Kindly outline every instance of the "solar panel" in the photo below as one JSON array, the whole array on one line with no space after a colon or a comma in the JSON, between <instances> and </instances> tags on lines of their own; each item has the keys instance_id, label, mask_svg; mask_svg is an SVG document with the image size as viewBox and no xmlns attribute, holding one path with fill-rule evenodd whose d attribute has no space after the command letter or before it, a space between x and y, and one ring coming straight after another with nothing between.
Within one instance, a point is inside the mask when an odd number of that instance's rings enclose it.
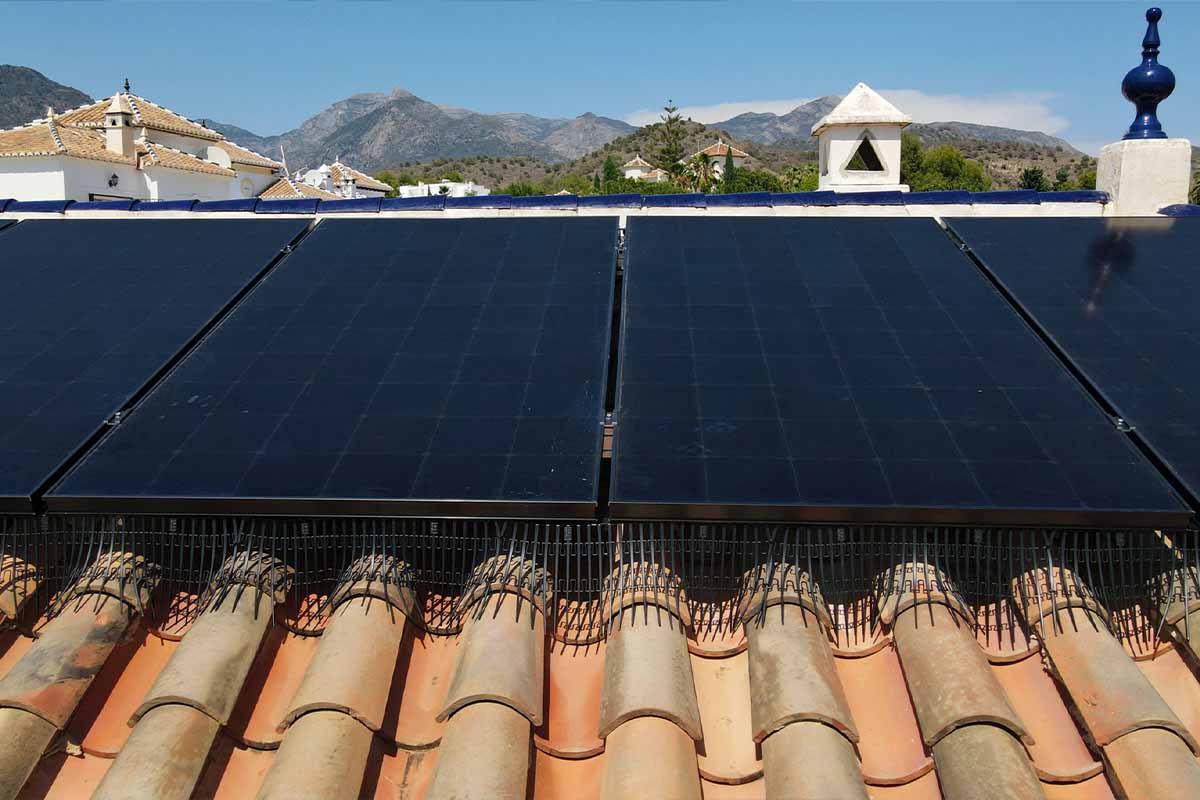
<instances>
[{"instance_id":1,"label":"solar panel","mask_svg":"<svg viewBox=\"0 0 1200 800\"><path fill-rule=\"evenodd\" d=\"M1194 506L1200 507L1200 274L1197 270L1200 250L1200 221L1168 218L1059 219L978 219L949 221L952 227L1011 296L1044 331L1124 420L1184 487Z\"/></svg>"},{"instance_id":2,"label":"solar panel","mask_svg":"<svg viewBox=\"0 0 1200 800\"><path fill-rule=\"evenodd\" d=\"M341 219L324 220L158 389L49 495L50 509L109 508L231 513L305 513L573 517L594 515L616 256L617 222L611 219Z\"/></svg>"},{"instance_id":3,"label":"solar panel","mask_svg":"<svg viewBox=\"0 0 1200 800\"><path fill-rule=\"evenodd\" d=\"M1184 519L1187 513L1165 482L1114 426L1029 328L933 221L920 219L640 218L629 219L611 513L617 518L654 518L1100 525Z\"/></svg>"},{"instance_id":4,"label":"solar panel","mask_svg":"<svg viewBox=\"0 0 1200 800\"><path fill-rule=\"evenodd\" d=\"M302 232L306 223L294 220L130 220L26 220L0 234L0 509L28 512L37 490L147 384Z\"/></svg>"}]
</instances>

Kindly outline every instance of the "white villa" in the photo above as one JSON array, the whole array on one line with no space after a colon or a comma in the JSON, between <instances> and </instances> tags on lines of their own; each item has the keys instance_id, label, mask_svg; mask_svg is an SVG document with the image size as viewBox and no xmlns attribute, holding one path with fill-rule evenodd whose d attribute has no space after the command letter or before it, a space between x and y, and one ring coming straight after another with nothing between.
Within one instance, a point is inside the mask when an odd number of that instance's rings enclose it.
<instances>
[{"instance_id":1,"label":"white villa","mask_svg":"<svg viewBox=\"0 0 1200 800\"><path fill-rule=\"evenodd\" d=\"M256 197L275 182L282 167L280 163L226 140L223 135L130 92L126 83L125 90L103 100L60 113L48 108L46 117L12 129L0 131L0 198L27 200L95 200L118 199L163 200L179 199L224 200Z\"/></svg>"},{"instance_id":2,"label":"white villa","mask_svg":"<svg viewBox=\"0 0 1200 800\"><path fill-rule=\"evenodd\" d=\"M330 164L325 164L313 169L298 171L294 176L281 178L260 196L267 200L308 198L332 199L381 198L392 190L389 185L343 163L339 159Z\"/></svg>"},{"instance_id":3,"label":"white villa","mask_svg":"<svg viewBox=\"0 0 1200 800\"><path fill-rule=\"evenodd\" d=\"M637 154L634 158L624 164L622 168L625 178L657 183L665 181L669 175L663 170L655 167Z\"/></svg>"},{"instance_id":4,"label":"white villa","mask_svg":"<svg viewBox=\"0 0 1200 800\"><path fill-rule=\"evenodd\" d=\"M715 143L683 159L680 163L686 163L700 156L707 157L712 165L714 175L719 176L723 173L726 156L731 154L734 168L739 169L743 167L749 154L718 139Z\"/></svg>"},{"instance_id":5,"label":"white villa","mask_svg":"<svg viewBox=\"0 0 1200 800\"><path fill-rule=\"evenodd\" d=\"M442 195L453 197L486 196L490 194L490 189L482 185L470 181L460 182L445 180L429 183L420 182L415 185L400 185L397 189L399 197L409 198Z\"/></svg>"}]
</instances>

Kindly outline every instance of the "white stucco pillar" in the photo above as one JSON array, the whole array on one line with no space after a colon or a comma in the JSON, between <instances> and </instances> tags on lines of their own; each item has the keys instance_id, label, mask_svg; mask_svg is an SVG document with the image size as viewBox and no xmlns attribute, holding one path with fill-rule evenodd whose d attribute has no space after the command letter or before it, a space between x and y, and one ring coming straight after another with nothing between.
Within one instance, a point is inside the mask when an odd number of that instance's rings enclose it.
<instances>
[{"instance_id":1,"label":"white stucco pillar","mask_svg":"<svg viewBox=\"0 0 1200 800\"><path fill-rule=\"evenodd\" d=\"M1154 215L1162 208L1169 205L1187 203L1190 186L1192 147L1188 139L1170 138L1166 139L1134 139L1115 142L1102 148L1097 165L1097 189L1109 193L1111 200L1109 213L1118 216Z\"/></svg>"}]
</instances>

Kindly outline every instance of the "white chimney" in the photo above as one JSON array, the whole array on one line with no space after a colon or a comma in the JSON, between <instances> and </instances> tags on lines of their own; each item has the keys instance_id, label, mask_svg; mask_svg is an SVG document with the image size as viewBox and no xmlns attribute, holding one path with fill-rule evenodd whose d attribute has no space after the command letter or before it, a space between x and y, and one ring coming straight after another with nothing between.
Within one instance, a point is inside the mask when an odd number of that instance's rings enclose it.
<instances>
[{"instance_id":1,"label":"white chimney","mask_svg":"<svg viewBox=\"0 0 1200 800\"><path fill-rule=\"evenodd\" d=\"M813 126L812 134L818 138L819 156L819 189L842 192L869 191L908 191L909 187L900 183L901 131L912 119L861 81L832 111ZM856 155L861 158L863 164L853 163Z\"/></svg>"},{"instance_id":2,"label":"white chimney","mask_svg":"<svg viewBox=\"0 0 1200 800\"><path fill-rule=\"evenodd\" d=\"M133 114L131 105L124 93L118 93L113 95L111 102L105 113L105 134L106 150L127 157L132 157L135 153L135 147L134 142L136 130L133 126Z\"/></svg>"}]
</instances>

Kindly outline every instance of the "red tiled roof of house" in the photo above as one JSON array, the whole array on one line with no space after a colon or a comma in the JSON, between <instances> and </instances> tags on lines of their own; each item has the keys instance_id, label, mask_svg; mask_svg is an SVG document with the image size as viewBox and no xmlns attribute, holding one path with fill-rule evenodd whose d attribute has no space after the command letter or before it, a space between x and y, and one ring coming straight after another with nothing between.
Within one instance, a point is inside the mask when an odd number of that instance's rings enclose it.
<instances>
[{"instance_id":1,"label":"red tiled roof of house","mask_svg":"<svg viewBox=\"0 0 1200 800\"><path fill-rule=\"evenodd\" d=\"M82 578L66 608L31 639L10 629L0 637L0 794L34 797L157 797L578 798L659 797L725 800L745 798L1114 798L1200 797L1200 685L1193 670L1198 638L1166 640L1152 652L1131 653L1109 629L1109 615L1091 595L1046 592L1051 585L1079 587L1082 578L1061 570L1019 576L1006 603L1022 621L1019 628L972 633L972 609L953 596L898 582L872 623L836 628L827 606L796 590L809 576L779 566L735 611L736 626L721 634L696 629L678 578L650 565L628 565L597 607L608 619L603 637L547 629L544 603L528 590L538 579L498 580L467 594L466 614L453 626L428 623L420 599L397 583L356 580L335 591L321 636L296 635L281 609L280 564L264 555L241 573L248 585L276 587L273 593L231 592L181 631L138 616L153 583ZM1200 629L1199 601L1167 612L1168 634ZM657 575L653 590L628 590L635 571ZM928 575L933 565L897 564L896 575ZM124 576L145 568L121 554Z\"/></svg>"},{"instance_id":2,"label":"red tiled roof of house","mask_svg":"<svg viewBox=\"0 0 1200 800\"><path fill-rule=\"evenodd\" d=\"M391 191L391 186L362 172L338 161L331 165L331 174L334 181L339 182L348 177L354 180L358 188L384 192Z\"/></svg>"},{"instance_id":3,"label":"red tiled roof of house","mask_svg":"<svg viewBox=\"0 0 1200 800\"><path fill-rule=\"evenodd\" d=\"M733 158L748 158L749 154L718 139L717 142L689 156L689 160L697 156L724 157L731 152Z\"/></svg>"},{"instance_id":4,"label":"red tiled roof of house","mask_svg":"<svg viewBox=\"0 0 1200 800\"><path fill-rule=\"evenodd\" d=\"M289 178L283 177L271 185L258 196L262 199L269 200L310 198L327 199L340 199L339 195L312 186L300 181L294 181Z\"/></svg>"}]
</instances>

